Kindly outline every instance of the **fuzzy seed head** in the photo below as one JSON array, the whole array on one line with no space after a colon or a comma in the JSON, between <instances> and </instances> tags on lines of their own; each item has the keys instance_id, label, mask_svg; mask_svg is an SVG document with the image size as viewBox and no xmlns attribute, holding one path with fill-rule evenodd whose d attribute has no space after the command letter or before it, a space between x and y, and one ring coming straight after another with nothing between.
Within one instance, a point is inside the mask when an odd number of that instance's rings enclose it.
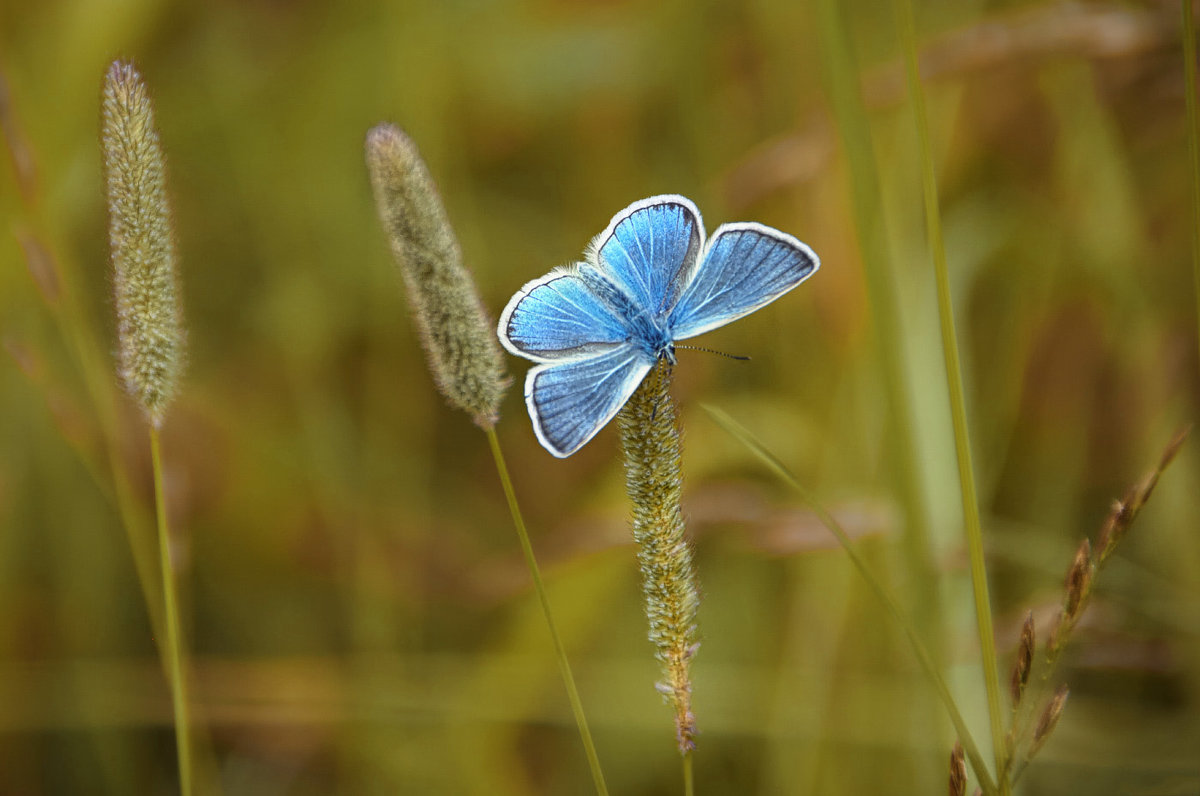
<instances>
[{"instance_id":1,"label":"fuzzy seed head","mask_svg":"<svg viewBox=\"0 0 1200 796\"><path fill-rule=\"evenodd\" d=\"M627 492L633 507L633 530L650 628L649 635L665 679L655 686L671 705L675 714L678 748L683 755L695 748L696 723L691 708L690 663L700 645L695 641L699 595L680 502L682 488L680 435L669 390L671 371L668 362L659 361L618 416L625 459Z\"/></svg>"},{"instance_id":2,"label":"fuzzy seed head","mask_svg":"<svg viewBox=\"0 0 1200 796\"><path fill-rule=\"evenodd\" d=\"M114 62L104 78L102 113L102 143L110 221L109 232L113 266L120 357L120 374L128 391L138 400L153 425L159 426L176 389L183 365L183 332L176 272L176 256L166 192L164 157L155 127L152 107L145 84L131 63Z\"/></svg>"},{"instance_id":3,"label":"fuzzy seed head","mask_svg":"<svg viewBox=\"0 0 1200 796\"><path fill-rule=\"evenodd\" d=\"M508 381L504 373L502 353L468 270L463 266L460 249L433 180L413 141L395 125L380 124L367 133L366 158L377 209L396 262L405 283L414 317L436 385L451 404L469 413L480 427L489 428L495 423Z\"/></svg>"}]
</instances>

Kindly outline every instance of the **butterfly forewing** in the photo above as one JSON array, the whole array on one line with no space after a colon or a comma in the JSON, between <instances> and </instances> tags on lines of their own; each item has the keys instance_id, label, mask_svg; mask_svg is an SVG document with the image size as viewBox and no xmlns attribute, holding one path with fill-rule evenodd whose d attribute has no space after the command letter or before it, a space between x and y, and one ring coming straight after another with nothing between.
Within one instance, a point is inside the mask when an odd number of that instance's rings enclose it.
<instances>
[{"instance_id":1,"label":"butterfly forewing","mask_svg":"<svg viewBox=\"0 0 1200 796\"><path fill-rule=\"evenodd\" d=\"M575 452L609 422L631 396L655 362L633 346L625 344L602 353L573 360L543 364L531 369L526 381L526 402L539 440L554 456L565 457Z\"/></svg>"},{"instance_id":2,"label":"butterfly forewing","mask_svg":"<svg viewBox=\"0 0 1200 796\"><path fill-rule=\"evenodd\" d=\"M578 273L562 269L529 283L512 298L501 317L498 330L501 341L510 351L539 360L552 360L596 353L626 340L628 333L622 321L613 310Z\"/></svg>"},{"instance_id":3,"label":"butterfly forewing","mask_svg":"<svg viewBox=\"0 0 1200 796\"><path fill-rule=\"evenodd\" d=\"M710 241L692 278L671 313L670 326L674 340L689 338L736 320L768 304L798 285L818 269L820 260L808 246L789 235L757 223L739 223L720 226Z\"/></svg>"},{"instance_id":4,"label":"butterfly forewing","mask_svg":"<svg viewBox=\"0 0 1200 796\"><path fill-rule=\"evenodd\" d=\"M668 195L646 199L632 205L613 219L609 227L598 239L597 259L599 268L641 307L651 314L665 313L673 306L695 265L703 239L703 228L699 213L693 204L682 196Z\"/></svg>"}]
</instances>

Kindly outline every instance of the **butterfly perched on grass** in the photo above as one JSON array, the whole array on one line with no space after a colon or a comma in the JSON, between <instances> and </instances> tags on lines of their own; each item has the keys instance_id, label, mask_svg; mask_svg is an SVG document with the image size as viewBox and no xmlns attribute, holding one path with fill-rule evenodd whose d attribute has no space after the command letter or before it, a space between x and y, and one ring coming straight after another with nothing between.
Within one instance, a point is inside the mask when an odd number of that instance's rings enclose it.
<instances>
[{"instance_id":1,"label":"butterfly perched on grass","mask_svg":"<svg viewBox=\"0 0 1200 796\"><path fill-rule=\"evenodd\" d=\"M691 201L679 195L662 195L638 201L619 212L588 248L582 263L559 268L523 286L510 300L499 319L498 336L506 350L539 363L526 375L525 398L538 440L555 456L568 457L592 438L620 410L659 359L675 362L674 344L734 321L774 301L819 270L819 258L806 244L776 229L752 222L722 224L707 241L699 212Z\"/></svg>"}]
</instances>

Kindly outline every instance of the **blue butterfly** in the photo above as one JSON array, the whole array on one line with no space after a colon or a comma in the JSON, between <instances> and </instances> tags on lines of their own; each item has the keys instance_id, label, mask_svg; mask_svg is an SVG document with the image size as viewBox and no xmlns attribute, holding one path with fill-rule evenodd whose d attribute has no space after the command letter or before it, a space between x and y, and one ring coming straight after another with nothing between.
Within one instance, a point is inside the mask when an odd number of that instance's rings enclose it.
<instances>
[{"instance_id":1,"label":"blue butterfly","mask_svg":"<svg viewBox=\"0 0 1200 796\"><path fill-rule=\"evenodd\" d=\"M756 222L722 224L707 242L699 211L690 200L674 194L643 199L622 210L587 248L584 262L559 268L523 286L508 303L498 322L498 336L506 350L539 363L527 373L525 400L539 441L556 457L567 457L579 449L614 417L660 358L675 363L674 343L720 327L776 300L817 271L820 259L807 245L784 233Z\"/></svg>"}]
</instances>

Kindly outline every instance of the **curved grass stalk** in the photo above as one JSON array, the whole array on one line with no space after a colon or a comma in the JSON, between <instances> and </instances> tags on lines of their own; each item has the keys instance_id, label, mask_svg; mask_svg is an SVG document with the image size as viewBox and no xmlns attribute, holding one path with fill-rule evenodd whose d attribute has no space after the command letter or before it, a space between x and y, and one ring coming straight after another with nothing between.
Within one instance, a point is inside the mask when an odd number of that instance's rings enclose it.
<instances>
[{"instance_id":1,"label":"curved grass stalk","mask_svg":"<svg viewBox=\"0 0 1200 796\"><path fill-rule=\"evenodd\" d=\"M1200 340L1200 131L1198 127L1196 94L1197 86L1195 21L1192 0L1182 0L1182 41L1183 45L1188 146L1191 172L1191 189L1192 207L1191 220L1192 254L1197 320L1197 333Z\"/></svg>"},{"instance_id":2,"label":"curved grass stalk","mask_svg":"<svg viewBox=\"0 0 1200 796\"><path fill-rule=\"evenodd\" d=\"M572 710L586 754L597 793L601 796L607 796L608 792L594 744L586 719L567 655L556 626L540 572L511 480L494 427L488 426L485 430L519 540L553 643L558 664Z\"/></svg>"},{"instance_id":3,"label":"curved grass stalk","mask_svg":"<svg viewBox=\"0 0 1200 796\"><path fill-rule=\"evenodd\" d=\"M17 224L14 233L25 256L30 273L66 347L80 374L86 395L95 414L103 456L73 441L67 440L102 494L116 508L130 548L143 598L156 639L165 636L161 597L156 580L153 544L148 525L138 511L128 477L118 457L116 412L110 385L107 355L98 349L84 320L85 314L75 286L76 268L63 267L63 261L45 240L46 219L44 205L39 199L46 190L38 180L39 168L13 107L6 74L0 69L0 135L16 170L20 201L29 224Z\"/></svg>"},{"instance_id":4,"label":"curved grass stalk","mask_svg":"<svg viewBox=\"0 0 1200 796\"><path fill-rule=\"evenodd\" d=\"M431 174L411 138L394 124L380 123L368 131L365 155L379 216L407 289L414 317L437 388L450 404L466 412L486 433L518 537L552 639L558 663L598 794L607 796L607 789L567 656L555 624L546 592L494 427L509 382L503 371L501 351L469 271L463 266L461 250Z\"/></svg>"},{"instance_id":5,"label":"curved grass stalk","mask_svg":"<svg viewBox=\"0 0 1200 796\"><path fill-rule=\"evenodd\" d=\"M913 623L886 589L857 550L840 524L800 483L787 467L746 429L726 413L714 407L702 405L718 425L744 445L808 504L825 527L831 532L846 551L852 563L876 596L902 629L922 669L941 700L986 796L995 796L998 790L948 687L938 670L931 655L921 640Z\"/></svg>"}]
</instances>

